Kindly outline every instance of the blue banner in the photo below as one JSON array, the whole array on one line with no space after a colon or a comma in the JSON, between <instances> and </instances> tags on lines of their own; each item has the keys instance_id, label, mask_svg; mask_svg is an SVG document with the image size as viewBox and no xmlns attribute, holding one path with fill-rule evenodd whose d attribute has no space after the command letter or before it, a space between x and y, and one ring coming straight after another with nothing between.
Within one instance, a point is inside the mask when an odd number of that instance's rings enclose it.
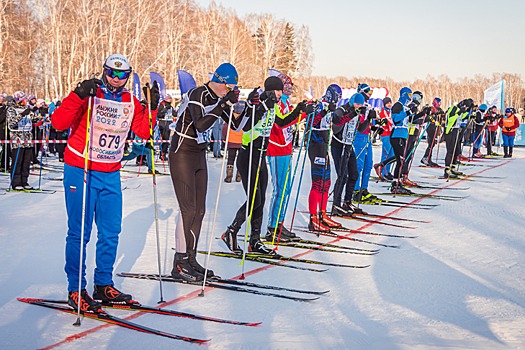
<instances>
[{"instance_id":1,"label":"blue banner","mask_svg":"<svg viewBox=\"0 0 525 350\"><path fill-rule=\"evenodd\" d=\"M142 100L141 91L141 85L139 77L137 73L133 73L133 86L132 91L134 96L135 95L138 100L140 101Z\"/></svg>"},{"instance_id":2,"label":"blue banner","mask_svg":"<svg viewBox=\"0 0 525 350\"><path fill-rule=\"evenodd\" d=\"M185 94L191 89L196 87L197 86L196 82L191 74L183 70L178 70L177 72L178 74L179 84L181 92L181 96Z\"/></svg>"}]
</instances>

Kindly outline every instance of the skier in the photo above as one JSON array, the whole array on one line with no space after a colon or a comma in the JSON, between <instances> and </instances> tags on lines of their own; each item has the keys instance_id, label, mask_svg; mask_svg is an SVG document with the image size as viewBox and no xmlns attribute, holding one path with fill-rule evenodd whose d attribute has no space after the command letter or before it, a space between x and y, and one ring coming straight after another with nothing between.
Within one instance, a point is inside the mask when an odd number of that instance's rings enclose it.
<instances>
[{"instance_id":1,"label":"skier","mask_svg":"<svg viewBox=\"0 0 525 350\"><path fill-rule=\"evenodd\" d=\"M247 200L238 210L232 223L222 235L223 240L230 250L236 253L243 253L237 243L237 234L246 219L248 209L251 230L249 238L249 251L265 254L276 254L273 250L266 246L260 239L268 178L268 171L266 161L266 151L269 141L270 132L275 122L281 127L288 125L296 121L307 105L303 102L298 103L294 110L286 116L282 115L277 104L282 95L284 85L281 79L275 76L269 76L264 83L264 91L260 96L261 102L258 106L253 131L250 123L245 125L243 137L243 145L237 159L237 167L241 176L243 186L247 196ZM249 103L254 104L256 100L252 99Z\"/></svg>"},{"instance_id":2,"label":"skier","mask_svg":"<svg viewBox=\"0 0 525 350\"><path fill-rule=\"evenodd\" d=\"M445 137L446 147L447 151L445 159L445 167L444 178L456 178L464 173L457 170L457 158L461 151L461 132L460 127L463 120L468 118L473 107L473 99L464 99L455 106L451 106L446 112Z\"/></svg>"},{"instance_id":3,"label":"skier","mask_svg":"<svg viewBox=\"0 0 525 350\"><path fill-rule=\"evenodd\" d=\"M481 135L483 131L486 127L487 123L486 119L484 117L484 113L487 111L488 107L486 104L481 104L475 112L473 120L474 125L474 129L472 137L473 146L472 153L472 158L483 158L483 154L480 151L481 146L482 142L482 135Z\"/></svg>"},{"instance_id":4,"label":"skier","mask_svg":"<svg viewBox=\"0 0 525 350\"><path fill-rule=\"evenodd\" d=\"M10 132L9 138L13 143L11 146L11 160L12 164L11 175L11 186L13 190L31 190L34 188L28 184L28 180L31 163L33 159L33 146L31 141L33 140L32 125L37 119L32 110L27 106L25 93L21 91L14 92L12 104L8 104L6 112L6 118L8 127Z\"/></svg>"},{"instance_id":5,"label":"skier","mask_svg":"<svg viewBox=\"0 0 525 350\"><path fill-rule=\"evenodd\" d=\"M392 101L390 97L385 97L383 100L383 107L380 113L380 123L383 127L383 132L381 136L382 147L381 160L382 161L394 156L393 148L390 142L390 137L392 130L393 124L391 116ZM382 171L380 178L391 182L394 178L390 171L391 163L385 166Z\"/></svg>"},{"instance_id":6,"label":"skier","mask_svg":"<svg viewBox=\"0 0 525 350\"><path fill-rule=\"evenodd\" d=\"M311 164L311 177L312 185L309 196L309 207L310 219L308 227L313 231L329 232L331 228L341 227L342 225L329 217L326 212L330 186L330 160L328 152L331 137L332 119L337 103L341 96L341 88L335 84L331 84L327 89L323 97L316 107L315 116L306 130L310 129L310 142L308 150L308 154ZM335 125L342 125L343 121L339 120Z\"/></svg>"},{"instance_id":7,"label":"skier","mask_svg":"<svg viewBox=\"0 0 525 350\"><path fill-rule=\"evenodd\" d=\"M226 176L224 180L227 183L231 183L233 178L236 157L242 145L243 129L236 131L231 129L228 136L228 123L223 123L222 133L222 137L224 140L228 139L227 148L227 163ZM239 118L241 114L242 114L246 107L246 102L241 100L241 101L234 105L234 109L233 114L235 118ZM237 169L235 180L237 182L241 182L241 177L239 172Z\"/></svg>"},{"instance_id":8,"label":"skier","mask_svg":"<svg viewBox=\"0 0 525 350\"><path fill-rule=\"evenodd\" d=\"M485 134L485 142L487 150L487 156L500 156L492 150L492 148L495 144L496 136L498 128L498 120L502 117L498 113L497 107L493 105L485 116L488 121L488 124L486 128L487 132Z\"/></svg>"},{"instance_id":9,"label":"skier","mask_svg":"<svg viewBox=\"0 0 525 350\"><path fill-rule=\"evenodd\" d=\"M390 191L393 193L406 194L412 193L411 191L404 187L400 180L402 167L405 161L406 149L406 143L408 136L408 122L409 116L415 111L411 111L408 107L412 99L412 90L407 87L400 88L400 95L399 99L392 107L392 112L393 130L390 139L391 144L394 151L394 156L374 165L374 170L379 177L385 165L396 161L396 164L394 172L394 180L391 185Z\"/></svg>"},{"instance_id":10,"label":"skier","mask_svg":"<svg viewBox=\"0 0 525 350\"><path fill-rule=\"evenodd\" d=\"M122 194L120 178L121 159L123 155L124 141L130 128L140 137L146 139L150 138L150 121L148 117L148 108L140 103L131 93L124 88L132 71L129 61L121 54L112 54L104 61L102 80L94 78L80 82L76 87L63 101L60 108L56 109L52 118L53 126L58 130L72 129L64 155L64 183L68 228L65 253L66 257L65 271L68 279L69 305L77 309L79 304L82 311L100 312L100 305L97 300L105 302L123 303L132 301L132 296L116 289L112 277L122 220ZM96 267L94 273L94 290L92 298L86 290L85 267L86 254L83 254L82 274L79 276L80 249L85 250L90 238L93 218L97 224ZM150 104L154 120L159 99L158 84L153 85ZM83 222L84 221L84 242L80 242ZM87 165L87 176L83 171ZM82 193L84 185L87 193ZM86 131L88 123L92 126ZM83 210L85 200L85 217ZM93 100L92 106L87 105ZM79 289L79 277L81 284Z\"/></svg>"},{"instance_id":11,"label":"skier","mask_svg":"<svg viewBox=\"0 0 525 350\"><path fill-rule=\"evenodd\" d=\"M178 118L171 141L169 163L172 182L181 213L181 217L175 230L176 250L171 274L173 278L193 282L203 281L205 269L196 261L196 253L206 206L206 199L208 180L206 153L212 126L220 117L228 124L231 107L238 102L239 92L236 86L238 82L238 75L234 66L229 63L223 63L215 71L210 81L201 86L196 87L188 91L185 95L178 111ZM233 129L242 128L247 120L243 115L250 115L252 106L246 108L240 118L231 120ZM214 277L213 271L208 270L208 277Z\"/></svg>"},{"instance_id":12,"label":"skier","mask_svg":"<svg viewBox=\"0 0 525 350\"><path fill-rule=\"evenodd\" d=\"M411 168L411 163L418 144L416 143L419 138L420 128L423 122L427 121L427 117L431 111L431 106L426 106L418 112L418 111L423 99L423 95L419 90L412 93L412 101L407 108L412 112L409 116L407 144L405 146L405 152L403 164L401 172L401 176L400 180L404 186L417 186L417 183L409 179L408 175Z\"/></svg>"},{"instance_id":13,"label":"skier","mask_svg":"<svg viewBox=\"0 0 525 350\"><path fill-rule=\"evenodd\" d=\"M504 158L512 158L512 156L516 131L519 128L520 124L519 120L514 113L514 110L511 108L505 108L505 115L499 120L498 124L502 131L502 137L504 152Z\"/></svg>"},{"instance_id":14,"label":"skier","mask_svg":"<svg viewBox=\"0 0 525 350\"><path fill-rule=\"evenodd\" d=\"M161 140L163 141L160 147L160 155L162 160L165 160L168 154L170 135L170 131L169 126L175 119L177 114L174 106L172 105L173 99L171 95L167 94L163 101L160 102L158 109L157 117Z\"/></svg>"},{"instance_id":15,"label":"skier","mask_svg":"<svg viewBox=\"0 0 525 350\"><path fill-rule=\"evenodd\" d=\"M152 158L151 145L150 141L146 139L142 139L136 135L132 144L131 152L123 156L121 161L126 161L134 159L142 156L146 159L146 163L148 168L148 173L151 174L153 173L152 168L152 163L153 159ZM155 169L155 174L160 174L160 172Z\"/></svg>"},{"instance_id":16,"label":"skier","mask_svg":"<svg viewBox=\"0 0 525 350\"><path fill-rule=\"evenodd\" d=\"M307 114L301 113L296 119L283 126L278 123L274 123L271 130L267 151L267 158L269 165L273 189L269 210L269 218L266 237L267 241L271 241L275 238L284 241L288 241L296 237L295 233L288 230L283 224L285 217L285 210L289 198L291 187L291 173L290 175L293 147L292 143L294 130L298 124ZM277 76L283 81L283 92L277 104L281 115L285 118L293 111L293 106L289 98L293 91L293 84L290 77L282 73Z\"/></svg>"},{"instance_id":17,"label":"skier","mask_svg":"<svg viewBox=\"0 0 525 350\"><path fill-rule=\"evenodd\" d=\"M352 145L358 121L359 110L365 102L363 95L359 94L355 94L348 102L336 109L333 115L333 123L332 127L333 133L331 143L331 152L337 173L337 179L334 188L334 194L331 214L337 216L352 216L353 213L363 213L362 209L353 205L352 200L354 188L357 181L358 175L356 156L354 149ZM342 201L342 195L345 190L344 201Z\"/></svg>"},{"instance_id":18,"label":"skier","mask_svg":"<svg viewBox=\"0 0 525 350\"><path fill-rule=\"evenodd\" d=\"M5 141L9 141L9 131L6 118L6 114L8 106L8 101L12 101L13 97L3 93L0 97L0 140ZM5 143L0 145L2 150L0 153L0 171L7 171L10 167L10 158L11 148L9 143Z\"/></svg>"},{"instance_id":19,"label":"skier","mask_svg":"<svg viewBox=\"0 0 525 350\"><path fill-rule=\"evenodd\" d=\"M374 203L382 200L368 192L368 187L370 175L373 165L373 152L372 141L374 137L371 133L381 135L383 130L380 126L373 124L377 116L376 112L367 102L372 94L372 90L368 84L358 84L357 93L362 95L365 100L364 106L360 108L358 122L353 143L354 151L357 156L357 172L358 176L355 185L353 198L355 202L362 203Z\"/></svg>"},{"instance_id":20,"label":"skier","mask_svg":"<svg viewBox=\"0 0 525 350\"><path fill-rule=\"evenodd\" d=\"M432 152L436 142L439 138L438 132L441 128L442 118L444 116L444 112L441 108L441 100L439 97L435 97L432 102L431 111L428 120L429 124L426 131L427 136L426 137L428 145L425 151L424 155L421 160L421 164L432 167L439 167L439 164L432 161Z\"/></svg>"}]
</instances>

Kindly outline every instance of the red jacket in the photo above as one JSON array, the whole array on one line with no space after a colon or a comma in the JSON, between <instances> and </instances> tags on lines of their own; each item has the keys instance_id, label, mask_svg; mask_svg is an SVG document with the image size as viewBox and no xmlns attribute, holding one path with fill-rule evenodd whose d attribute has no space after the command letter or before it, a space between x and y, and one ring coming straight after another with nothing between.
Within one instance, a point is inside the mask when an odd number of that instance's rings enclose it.
<instances>
[{"instance_id":1,"label":"red jacket","mask_svg":"<svg viewBox=\"0 0 525 350\"><path fill-rule=\"evenodd\" d=\"M274 123L272 127L269 139L269 143L267 149L267 156L280 156L291 155L293 151L293 134L292 134L294 125L297 125L297 120L295 120L289 124L282 127ZM284 103L282 99L278 101L279 111L282 116L285 116L294 110L288 98ZM299 118L303 119L305 115L303 112Z\"/></svg>"},{"instance_id":2,"label":"red jacket","mask_svg":"<svg viewBox=\"0 0 525 350\"><path fill-rule=\"evenodd\" d=\"M391 136L389 135L391 135L393 123L391 117L391 111L388 111L384 108L383 108L380 113L380 119L385 119L387 120L387 124L383 126L384 131L383 132L381 135L381 137Z\"/></svg>"},{"instance_id":3,"label":"red jacket","mask_svg":"<svg viewBox=\"0 0 525 350\"><path fill-rule=\"evenodd\" d=\"M53 115L52 124L57 130L66 130L71 128L71 130L64 156L64 160L67 165L83 168L85 161L83 156L86 143L86 133L88 104L89 98L81 99L76 93L71 92L63 101L60 107L56 109ZM104 89L99 86L96 96L106 101L123 102L130 102L133 97L133 114L130 124L120 126L131 130L140 138L149 140L150 134L149 115L147 107L141 104L136 97L132 96L129 91L125 90L116 94L109 93ZM118 171L121 167L122 148L126 137L113 138L99 137L98 141L95 136L91 135L90 142L92 151L97 144L113 147L115 161L111 160L111 157L106 158L102 161L96 161L92 160L88 161L88 169L104 172L111 172ZM96 115L91 107L91 124L97 122L93 116ZM156 111L152 111L153 127L156 122ZM93 134L97 132L96 128L91 128ZM103 134L100 136L108 136Z\"/></svg>"}]
</instances>

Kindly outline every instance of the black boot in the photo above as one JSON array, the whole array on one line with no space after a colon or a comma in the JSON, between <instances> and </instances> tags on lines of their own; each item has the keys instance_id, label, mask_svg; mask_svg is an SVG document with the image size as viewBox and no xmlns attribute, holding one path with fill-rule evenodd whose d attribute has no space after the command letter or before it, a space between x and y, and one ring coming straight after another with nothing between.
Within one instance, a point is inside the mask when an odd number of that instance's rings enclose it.
<instances>
[{"instance_id":1,"label":"black boot","mask_svg":"<svg viewBox=\"0 0 525 350\"><path fill-rule=\"evenodd\" d=\"M221 238L228 248L231 251L237 254L242 254L243 252L241 248L239 246L237 240L237 234L240 228L238 226L232 225L228 226L227 230L221 235Z\"/></svg>"},{"instance_id":2,"label":"black boot","mask_svg":"<svg viewBox=\"0 0 525 350\"><path fill-rule=\"evenodd\" d=\"M512 158L513 151L513 147L510 146L509 149L509 158Z\"/></svg>"},{"instance_id":3,"label":"black boot","mask_svg":"<svg viewBox=\"0 0 525 350\"><path fill-rule=\"evenodd\" d=\"M190 282L199 282L203 281L204 276L193 269L189 262L189 258L187 253L175 253L174 260L173 268L171 272L171 276L175 279L182 280Z\"/></svg>"},{"instance_id":4,"label":"black boot","mask_svg":"<svg viewBox=\"0 0 525 350\"><path fill-rule=\"evenodd\" d=\"M189 263L192 268L197 272L203 275L205 275L204 274L206 270L203 266L200 265L196 259L196 251L189 251L188 253ZM213 271L209 269L207 271L207 279L211 279L211 278L215 277L215 275Z\"/></svg>"},{"instance_id":5,"label":"black boot","mask_svg":"<svg viewBox=\"0 0 525 350\"><path fill-rule=\"evenodd\" d=\"M132 302L132 295L124 293L120 291L111 285L100 286L94 285L93 299L99 301L113 303L122 303L124 304Z\"/></svg>"},{"instance_id":6,"label":"black boot","mask_svg":"<svg viewBox=\"0 0 525 350\"><path fill-rule=\"evenodd\" d=\"M503 146L504 152L504 156L502 157L506 158L509 158L508 146Z\"/></svg>"},{"instance_id":7,"label":"black boot","mask_svg":"<svg viewBox=\"0 0 525 350\"><path fill-rule=\"evenodd\" d=\"M228 165L227 167L226 174L226 178L223 180L227 183L231 183L232 182L233 174L233 165Z\"/></svg>"}]
</instances>

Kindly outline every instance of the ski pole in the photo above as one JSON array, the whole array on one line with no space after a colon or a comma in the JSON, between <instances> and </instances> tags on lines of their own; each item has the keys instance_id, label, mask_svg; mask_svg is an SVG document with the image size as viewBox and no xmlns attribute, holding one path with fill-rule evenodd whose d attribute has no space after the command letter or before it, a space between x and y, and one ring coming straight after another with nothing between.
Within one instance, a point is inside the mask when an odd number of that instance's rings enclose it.
<instances>
[{"instance_id":1,"label":"ski pole","mask_svg":"<svg viewBox=\"0 0 525 350\"><path fill-rule=\"evenodd\" d=\"M73 325L76 326L81 326L81 309L80 296L82 288L81 287L83 267L84 251L85 223L86 209L87 187L88 167L90 148L90 138L92 134L90 129L91 127L92 101L93 99L91 95L88 100L88 105L86 123L85 148L84 149L84 164L83 183L82 200L81 223L80 250L78 285L78 295L77 304L78 308L77 315L77 319Z\"/></svg>"},{"instance_id":2,"label":"ski pole","mask_svg":"<svg viewBox=\"0 0 525 350\"><path fill-rule=\"evenodd\" d=\"M307 125L308 133L308 137L305 149L305 154L303 158L297 191L293 210L292 215L290 226L290 231L294 232L293 231L293 227L295 216L297 209L297 207L302 180L304 172L304 169L306 158L308 154L309 147L311 139L312 130L313 126L313 122L315 117L315 112L313 112L311 118L309 118L310 125ZM305 137L306 136L303 136L303 142ZM299 162L299 158L298 160L297 164Z\"/></svg>"},{"instance_id":3,"label":"ski pole","mask_svg":"<svg viewBox=\"0 0 525 350\"><path fill-rule=\"evenodd\" d=\"M474 145L483 134L483 133L485 129L488 124L488 119L487 119L484 124L480 132L474 141L473 141L472 145ZM473 158L473 154L470 153L473 153L471 152L468 153L471 154L471 159L472 160Z\"/></svg>"},{"instance_id":4,"label":"ski pole","mask_svg":"<svg viewBox=\"0 0 525 350\"><path fill-rule=\"evenodd\" d=\"M208 269L211 256L211 251L213 236L214 231L215 233L215 225L217 217L219 202L221 191L223 181L219 181L218 187L213 218L211 229L208 233L209 237L208 244L208 248L206 260L205 265L205 271L201 291L198 296L204 297L204 290L206 283ZM230 109L228 125L226 136L225 149L227 150L228 145L233 115L233 111L234 107L231 105ZM224 171L227 157L225 155L222 160L221 169L220 173L222 178Z\"/></svg>"},{"instance_id":5,"label":"ski pole","mask_svg":"<svg viewBox=\"0 0 525 350\"><path fill-rule=\"evenodd\" d=\"M162 281L161 263L159 226L158 211L157 190L157 186L155 170L154 153L153 128L153 119L151 109L151 90L148 83L146 83L146 87L148 112L150 133L150 141L151 151L150 149L152 160L151 159L152 167L152 179L154 199L155 228L156 234L157 261L158 265L159 279L160 299L159 304L164 302L163 296Z\"/></svg>"},{"instance_id":6,"label":"ski pole","mask_svg":"<svg viewBox=\"0 0 525 350\"><path fill-rule=\"evenodd\" d=\"M245 238L243 248L243 252L246 252L246 247L249 234L249 217L250 213L249 208L249 203L251 184L252 163L253 159L253 148L251 144L249 144L250 148L249 150L250 154L248 165L248 174L246 192L246 201L245 224L246 222L245 229ZM255 122L255 116L256 106L253 104L251 120L250 140L253 141ZM244 262L244 253L243 254L243 258L240 263L242 266ZM244 279L244 274L242 274L240 279ZM241 270L244 272L244 269Z\"/></svg>"}]
</instances>

